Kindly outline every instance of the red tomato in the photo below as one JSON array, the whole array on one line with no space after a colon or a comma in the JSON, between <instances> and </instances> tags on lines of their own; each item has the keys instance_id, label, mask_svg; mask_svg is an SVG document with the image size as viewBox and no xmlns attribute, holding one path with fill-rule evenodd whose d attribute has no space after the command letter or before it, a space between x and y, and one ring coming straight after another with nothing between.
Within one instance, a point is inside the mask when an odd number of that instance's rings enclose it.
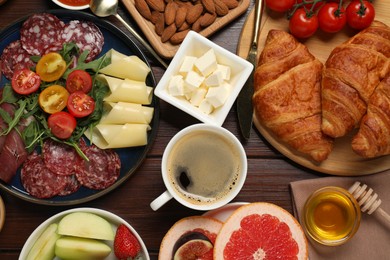
<instances>
[{"instance_id":1,"label":"red tomato","mask_svg":"<svg viewBox=\"0 0 390 260\"><path fill-rule=\"evenodd\" d=\"M347 19L345 14L345 10L342 6L339 10L339 5L338 3L330 2L331 3L327 3L319 10L318 14L318 18L319 24L320 29L326 32L333 33L340 31L345 25L347 21Z\"/></svg>"},{"instance_id":2,"label":"red tomato","mask_svg":"<svg viewBox=\"0 0 390 260\"><path fill-rule=\"evenodd\" d=\"M73 70L68 76L66 82L66 89L71 93L72 93L79 90L85 92L83 93L88 93L92 88L92 78L89 73L83 70Z\"/></svg>"},{"instance_id":3,"label":"red tomato","mask_svg":"<svg viewBox=\"0 0 390 260\"><path fill-rule=\"evenodd\" d=\"M348 25L354 29L361 30L366 28L370 26L375 17L375 11L374 7L370 2L366 1L362 1L362 3L359 1L353 1L347 6L346 13L347 21Z\"/></svg>"},{"instance_id":4,"label":"red tomato","mask_svg":"<svg viewBox=\"0 0 390 260\"><path fill-rule=\"evenodd\" d=\"M95 103L94 99L85 93L81 91L77 91L69 95L67 104L67 108L70 114L77 118L84 117L89 115L93 112L95 107Z\"/></svg>"},{"instance_id":5,"label":"red tomato","mask_svg":"<svg viewBox=\"0 0 390 260\"><path fill-rule=\"evenodd\" d=\"M30 94L36 91L37 91L40 86L41 82L39 75L32 71L26 68L16 71L13 75L11 82L12 87L15 92L19 94L26 95Z\"/></svg>"},{"instance_id":6,"label":"red tomato","mask_svg":"<svg viewBox=\"0 0 390 260\"><path fill-rule=\"evenodd\" d=\"M298 38L307 38L313 35L317 30L319 25L318 22L318 17L314 14L310 14L308 15L304 9L305 8L300 8L295 11L289 22L289 27L291 34Z\"/></svg>"},{"instance_id":7,"label":"red tomato","mask_svg":"<svg viewBox=\"0 0 390 260\"><path fill-rule=\"evenodd\" d=\"M266 5L272 10L275 11L279 12L283 12L287 11L292 8L295 3L295 0L265 0Z\"/></svg>"},{"instance_id":8,"label":"red tomato","mask_svg":"<svg viewBox=\"0 0 390 260\"><path fill-rule=\"evenodd\" d=\"M48 120L48 126L55 137L62 139L66 139L70 137L76 127L76 119L70 114L66 112L62 111L49 115Z\"/></svg>"}]
</instances>

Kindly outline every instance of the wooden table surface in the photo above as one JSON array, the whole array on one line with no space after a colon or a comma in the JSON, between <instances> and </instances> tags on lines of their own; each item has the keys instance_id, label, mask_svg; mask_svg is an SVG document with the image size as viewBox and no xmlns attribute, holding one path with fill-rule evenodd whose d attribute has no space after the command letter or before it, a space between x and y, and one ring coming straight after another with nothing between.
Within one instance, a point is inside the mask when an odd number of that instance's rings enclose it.
<instances>
[{"instance_id":1,"label":"wooden table surface","mask_svg":"<svg viewBox=\"0 0 390 260\"><path fill-rule=\"evenodd\" d=\"M178 220L186 216L199 215L204 212L190 210L173 200L155 212L148 206L152 200L165 190L160 171L161 158L164 148L175 133L187 126L199 122L165 102L160 101L160 116L157 136L143 164L134 175L130 177L128 181L112 192L90 202L70 207L36 205L22 200L0 191L6 207L6 215L5 224L0 234L0 259L17 259L25 241L38 225L53 215L66 209L78 207L93 207L113 212L128 221L140 234L149 250L151 259L157 259L160 243L167 230ZM233 106L223 126L237 136L243 142L248 158L248 174L246 182L241 192L234 200L238 202L268 202L276 204L292 213L291 194L289 188L289 183L294 181L327 176L304 168L287 159L268 144L254 127L252 131L250 140L246 142L240 137L235 108ZM57 5L48 0L8 0L4 5L0 6L0 31L14 21L26 15L50 9L59 9ZM241 30L246 18L253 6L253 0L249 8L244 14L210 37L211 40L223 47L235 53ZM137 25L121 3L118 12L126 21L135 26ZM150 60L157 82L159 81L164 71L155 61ZM113 16L107 19L122 29L126 34L131 35Z\"/></svg>"}]
</instances>

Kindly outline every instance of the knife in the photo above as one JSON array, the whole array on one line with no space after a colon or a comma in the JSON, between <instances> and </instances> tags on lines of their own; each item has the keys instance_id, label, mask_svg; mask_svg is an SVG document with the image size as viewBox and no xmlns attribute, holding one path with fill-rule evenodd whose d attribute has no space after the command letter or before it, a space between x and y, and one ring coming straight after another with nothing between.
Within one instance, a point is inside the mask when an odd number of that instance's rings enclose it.
<instances>
[{"instance_id":1,"label":"knife","mask_svg":"<svg viewBox=\"0 0 390 260\"><path fill-rule=\"evenodd\" d=\"M264 0L256 0L255 7L255 16L254 23L253 32L250 49L247 58L248 61L254 65L254 68L251 73L244 86L240 92L236 102L237 106L237 110L238 120L242 136L244 137L246 141L249 139L253 121L253 111L252 98L254 91L253 87L254 83L254 75L256 67L257 59L257 54L258 40L260 28L261 20L261 15L263 11L264 5Z\"/></svg>"}]
</instances>

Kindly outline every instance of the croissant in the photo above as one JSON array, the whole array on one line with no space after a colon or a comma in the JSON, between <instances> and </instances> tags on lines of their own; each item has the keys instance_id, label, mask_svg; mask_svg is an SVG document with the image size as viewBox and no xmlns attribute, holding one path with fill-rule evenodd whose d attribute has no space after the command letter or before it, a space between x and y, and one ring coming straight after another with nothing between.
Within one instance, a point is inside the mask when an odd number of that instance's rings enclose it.
<instances>
[{"instance_id":1,"label":"croissant","mask_svg":"<svg viewBox=\"0 0 390 260\"><path fill-rule=\"evenodd\" d=\"M388 75L378 86L369 100L367 114L362 119L358 133L352 138L352 149L361 156L367 158L372 158L390 154L390 75Z\"/></svg>"},{"instance_id":2,"label":"croissant","mask_svg":"<svg viewBox=\"0 0 390 260\"><path fill-rule=\"evenodd\" d=\"M370 97L379 83L387 74L390 68L390 28L384 24L379 22L373 22L373 24L333 50L326 61L322 79L322 129L324 133L334 138L343 136L358 126L367 109L367 105Z\"/></svg>"},{"instance_id":3,"label":"croissant","mask_svg":"<svg viewBox=\"0 0 390 260\"><path fill-rule=\"evenodd\" d=\"M259 121L268 128L279 138L298 151L308 155L317 162L321 162L327 158L333 147L333 140L322 133L321 128L321 99L320 94L321 72L323 67L322 63L311 54L305 46L297 41L293 36L286 32L278 30L270 30L267 36L265 46L260 56L254 78L254 89L253 102L256 115Z\"/></svg>"}]
</instances>

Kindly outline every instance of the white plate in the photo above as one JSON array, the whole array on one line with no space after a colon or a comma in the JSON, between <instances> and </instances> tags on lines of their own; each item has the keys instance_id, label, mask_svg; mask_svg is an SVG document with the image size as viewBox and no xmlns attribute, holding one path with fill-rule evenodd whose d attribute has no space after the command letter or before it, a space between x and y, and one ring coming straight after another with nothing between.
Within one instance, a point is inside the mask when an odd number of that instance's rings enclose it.
<instances>
[{"instance_id":1,"label":"white plate","mask_svg":"<svg viewBox=\"0 0 390 260\"><path fill-rule=\"evenodd\" d=\"M20 255L18 260L24 260L37 239L46 228L52 223L57 223L66 215L73 212L84 212L93 213L102 217L111 223L114 232L119 225L120 224L125 224L139 241L141 246L141 252L137 259L142 259L149 260L150 258L146 247L144 243L141 238L132 226L123 219L116 215L110 212L104 210L92 208L76 208L61 212L51 217L38 226L29 237L25 243L23 247ZM105 260L113 259L111 260L117 259L114 254L113 249L111 253ZM112 247L112 242L108 244Z\"/></svg>"},{"instance_id":2,"label":"white plate","mask_svg":"<svg viewBox=\"0 0 390 260\"><path fill-rule=\"evenodd\" d=\"M224 222L228 219L235 210L244 205L249 204L248 202L232 202L234 203L230 203L220 208L213 210L207 212L202 215L205 216L206 216L214 218Z\"/></svg>"}]
</instances>

